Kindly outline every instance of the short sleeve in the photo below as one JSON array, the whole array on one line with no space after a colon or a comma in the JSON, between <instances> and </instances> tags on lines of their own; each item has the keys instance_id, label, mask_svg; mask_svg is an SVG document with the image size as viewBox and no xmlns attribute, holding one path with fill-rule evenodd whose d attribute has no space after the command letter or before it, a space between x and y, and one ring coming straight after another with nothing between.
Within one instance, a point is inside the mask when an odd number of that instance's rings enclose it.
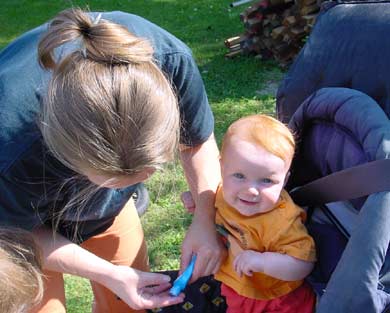
<instances>
[{"instance_id":1,"label":"short sleeve","mask_svg":"<svg viewBox=\"0 0 390 313\"><path fill-rule=\"evenodd\" d=\"M189 53L179 52L166 55L162 68L168 75L173 84L178 96L181 118L181 143L190 146L195 146L200 144L207 140L214 130L214 118L207 97L203 81L193 58Z\"/></svg>"},{"instance_id":2,"label":"short sleeve","mask_svg":"<svg viewBox=\"0 0 390 313\"><path fill-rule=\"evenodd\" d=\"M315 244L313 238L308 233L302 221L302 214L305 214L301 209L292 215L289 213L283 224L279 224L278 231L270 242L269 251L276 252L289 255L298 259L312 262L316 261L316 257Z\"/></svg>"}]
</instances>

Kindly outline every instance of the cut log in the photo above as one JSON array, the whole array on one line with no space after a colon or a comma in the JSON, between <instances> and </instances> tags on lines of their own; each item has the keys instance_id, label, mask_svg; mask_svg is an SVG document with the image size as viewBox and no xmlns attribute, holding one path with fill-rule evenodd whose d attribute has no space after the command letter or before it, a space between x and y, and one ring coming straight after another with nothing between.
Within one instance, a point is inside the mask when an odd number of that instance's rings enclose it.
<instances>
[{"instance_id":1,"label":"cut log","mask_svg":"<svg viewBox=\"0 0 390 313\"><path fill-rule=\"evenodd\" d=\"M245 35L239 35L241 36L237 36L229 38L225 40L225 46L229 48L230 47L242 42L243 41L247 39L247 36Z\"/></svg>"},{"instance_id":2,"label":"cut log","mask_svg":"<svg viewBox=\"0 0 390 313\"><path fill-rule=\"evenodd\" d=\"M238 50L226 53L225 56L226 58L230 58L243 54L243 50L241 49L239 50Z\"/></svg>"},{"instance_id":3,"label":"cut log","mask_svg":"<svg viewBox=\"0 0 390 313\"><path fill-rule=\"evenodd\" d=\"M259 1L250 1L250 5L240 13L240 19L243 23L245 31L242 34L225 40L225 45L229 50L226 57L231 57L240 54L252 54L256 56L260 59L266 59L273 58L283 65L287 64L292 61L304 43L304 39L308 36L316 20L317 15L320 9L320 4L326 0L263 0Z\"/></svg>"}]
</instances>

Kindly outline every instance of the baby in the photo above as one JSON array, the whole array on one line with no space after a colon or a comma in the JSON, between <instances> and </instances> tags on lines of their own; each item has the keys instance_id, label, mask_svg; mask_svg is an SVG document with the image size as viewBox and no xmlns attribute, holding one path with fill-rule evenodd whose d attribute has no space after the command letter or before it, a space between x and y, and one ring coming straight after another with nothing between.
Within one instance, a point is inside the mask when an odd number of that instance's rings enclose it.
<instances>
[{"instance_id":1,"label":"baby","mask_svg":"<svg viewBox=\"0 0 390 313\"><path fill-rule=\"evenodd\" d=\"M226 299L229 313L291 312L310 313L314 311L315 303L315 295L304 279L311 271L316 259L314 242L304 226L305 212L295 204L283 188L288 178L295 147L294 137L287 127L274 118L264 115L252 115L238 120L230 126L223 140L220 159L222 179L216 198L216 222L218 231L222 234L228 249L228 256L215 276L216 279L222 282L221 290Z\"/></svg>"}]
</instances>

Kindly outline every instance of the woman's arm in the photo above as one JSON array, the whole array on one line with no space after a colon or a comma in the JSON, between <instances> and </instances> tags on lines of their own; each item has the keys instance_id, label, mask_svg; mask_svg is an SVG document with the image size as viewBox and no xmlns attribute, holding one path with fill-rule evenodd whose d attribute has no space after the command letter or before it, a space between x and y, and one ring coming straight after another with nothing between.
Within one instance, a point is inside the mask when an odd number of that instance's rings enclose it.
<instances>
[{"instance_id":1,"label":"woman's arm","mask_svg":"<svg viewBox=\"0 0 390 313\"><path fill-rule=\"evenodd\" d=\"M209 275L215 273L219 268L223 259L225 250L217 235L215 228L215 210L214 206L216 190L221 178L219 160L219 151L213 133L207 141L200 145L195 147L182 147L180 154L182 164L185 174L196 208L191 225L188 230L182 246L181 267L181 272L189 264L192 254L197 254L197 260L191 281L194 281L200 277Z\"/></svg>"},{"instance_id":2,"label":"woman's arm","mask_svg":"<svg viewBox=\"0 0 390 313\"><path fill-rule=\"evenodd\" d=\"M182 302L184 297L180 295L176 297L169 296L167 290L170 286L169 280L169 276L159 274L143 272L124 266L115 265L95 255L75 244L59 234L54 235L52 230L46 227L42 227L33 231L34 236L42 252L43 258L43 269L80 276L97 282L109 289L124 301L132 308L137 309L142 309L166 306ZM153 285L155 287L147 287Z\"/></svg>"},{"instance_id":3,"label":"woman's arm","mask_svg":"<svg viewBox=\"0 0 390 313\"><path fill-rule=\"evenodd\" d=\"M281 280L288 281L294 281L303 279L311 272L314 266L314 262L304 261L293 257L286 254L282 254L274 252L266 252L262 253L251 250L246 250L236 255L233 265L235 270L240 277L243 274L251 276L253 272L260 272Z\"/></svg>"}]
</instances>

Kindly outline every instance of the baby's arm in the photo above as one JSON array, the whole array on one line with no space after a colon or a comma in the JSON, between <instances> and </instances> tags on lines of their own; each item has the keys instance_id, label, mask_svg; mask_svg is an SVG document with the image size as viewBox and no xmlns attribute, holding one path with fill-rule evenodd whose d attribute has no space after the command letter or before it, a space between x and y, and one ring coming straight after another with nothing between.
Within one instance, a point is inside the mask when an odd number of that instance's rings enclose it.
<instances>
[{"instance_id":1,"label":"baby's arm","mask_svg":"<svg viewBox=\"0 0 390 313\"><path fill-rule=\"evenodd\" d=\"M236 256L233 264L235 270L239 276L245 275L252 276L253 272L260 272L278 279L286 281L293 281L303 279L312 271L315 262L304 261L285 254L282 254L274 252L266 252L262 253L251 250L244 250Z\"/></svg>"}]
</instances>

